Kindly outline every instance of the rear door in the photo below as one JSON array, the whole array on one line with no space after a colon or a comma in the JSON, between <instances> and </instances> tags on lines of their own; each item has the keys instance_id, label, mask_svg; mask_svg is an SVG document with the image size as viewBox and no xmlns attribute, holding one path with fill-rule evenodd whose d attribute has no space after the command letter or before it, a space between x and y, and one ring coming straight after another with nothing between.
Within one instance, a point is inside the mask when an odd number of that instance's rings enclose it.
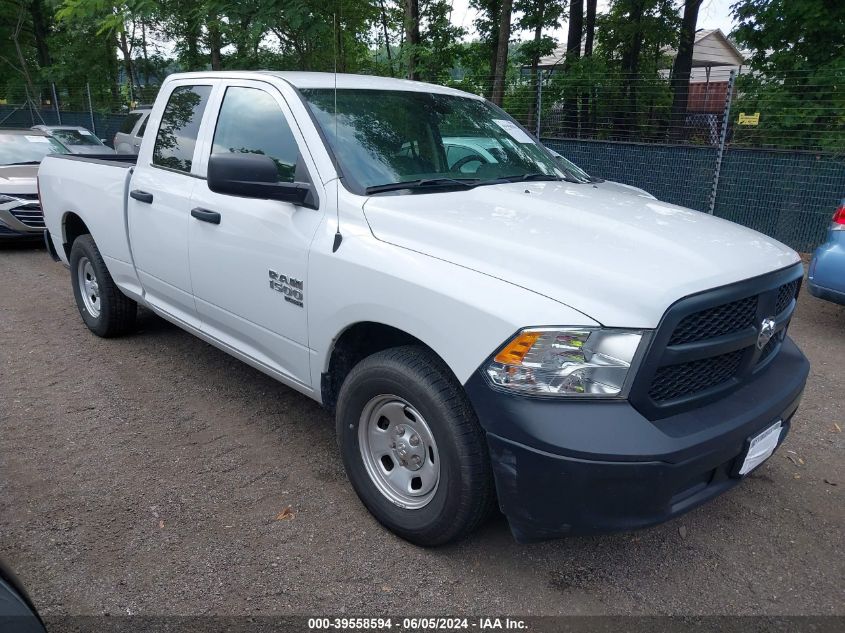
<instances>
[{"instance_id":1,"label":"rear door","mask_svg":"<svg viewBox=\"0 0 845 633\"><path fill-rule=\"evenodd\" d=\"M219 213L219 223L210 223L193 217L189 222L190 268L197 308L205 332L217 339L240 350L259 363L291 380L310 387L306 304L308 300L307 261L309 247L324 212L281 201L239 197L211 192L205 180L196 180L191 207ZM310 179L318 188L319 200L325 200L315 166L285 99L273 85L258 81L223 81L213 127L207 127L204 158L210 154L247 152L268 155L276 162L280 182Z\"/></svg>"},{"instance_id":2,"label":"rear door","mask_svg":"<svg viewBox=\"0 0 845 633\"><path fill-rule=\"evenodd\" d=\"M170 93L163 97L167 105L157 104L150 121L160 121L157 129L148 128L145 133L152 138L143 147L130 183L128 206L129 233L135 265L148 303L186 323L198 327L199 323L193 297L188 257L188 224L190 217L192 191L199 180L195 168L195 152L205 110L216 81L183 80L169 85Z\"/></svg>"}]
</instances>

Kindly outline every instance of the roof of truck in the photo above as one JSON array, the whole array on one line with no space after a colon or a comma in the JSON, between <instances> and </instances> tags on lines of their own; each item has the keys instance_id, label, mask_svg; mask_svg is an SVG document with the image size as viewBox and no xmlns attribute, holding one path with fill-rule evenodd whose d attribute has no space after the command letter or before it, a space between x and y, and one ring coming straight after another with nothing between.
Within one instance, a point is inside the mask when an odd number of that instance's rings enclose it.
<instances>
[{"instance_id":1,"label":"roof of truck","mask_svg":"<svg viewBox=\"0 0 845 633\"><path fill-rule=\"evenodd\" d=\"M299 89L321 88L356 89L387 90L394 90L445 94L482 99L483 97L445 86L401 79L367 75L319 72L289 71L276 71L262 70L260 71L231 71L184 73L169 76L173 79L195 77L207 77L217 75L224 77L255 79L256 74L268 75L279 78Z\"/></svg>"}]
</instances>

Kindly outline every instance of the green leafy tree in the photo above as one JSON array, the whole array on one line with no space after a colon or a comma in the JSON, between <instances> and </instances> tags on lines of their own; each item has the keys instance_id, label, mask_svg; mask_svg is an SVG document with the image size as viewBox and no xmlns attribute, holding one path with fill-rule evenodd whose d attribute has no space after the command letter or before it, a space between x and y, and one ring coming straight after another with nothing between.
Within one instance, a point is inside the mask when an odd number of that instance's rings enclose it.
<instances>
[{"instance_id":1,"label":"green leafy tree","mask_svg":"<svg viewBox=\"0 0 845 633\"><path fill-rule=\"evenodd\" d=\"M526 125L533 130L536 120L536 98L540 77L538 69L541 58L552 53L556 47L556 40L546 33L550 30L558 28L566 5L566 0L515 0L514 9L519 17L516 25L519 30L532 32L532 38L520 45L519 52L520 62L530 67L530 74L531 94L528 100Z\"/></svg>"},{"instance_id":2,"label":"green leafy tree","mask_svg":"<svg viewBox=\"0 0 845 633\"><path fill-rule=\"evenodd\" d=\"M737 25L732 35L740 46L749 50L748 62L753 72L741 74L737 83L738 100L734 112L760 112L760 124L753 127L736 127L733 141L738 144L759 144L800 149L825 149L841 154L845 148L845 3L837 0L744 0L731 6Z\"/></svg>"}]
</instances>

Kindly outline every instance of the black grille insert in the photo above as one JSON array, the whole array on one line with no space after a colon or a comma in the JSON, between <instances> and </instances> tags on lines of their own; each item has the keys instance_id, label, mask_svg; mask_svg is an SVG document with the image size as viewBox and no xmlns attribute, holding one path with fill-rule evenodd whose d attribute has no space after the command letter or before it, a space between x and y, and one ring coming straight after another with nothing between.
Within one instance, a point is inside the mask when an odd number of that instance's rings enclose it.
<instances>
[{"instance_id":1,"label":"black grille insert","mask_svg":"<svg viewBox=\"0 0 845 633\"><path fill-rule=\"evenodd\" d=\"M677 345L699 341L733 333L754 325L757 308L757 296L752 296L710 308L692 314L684 318L675 329L668 345Z\"/></svg>"},{"instance_id":2,"label":"black grille insert","mask_svg":"<svg viewBox=\"0 0 845 633\"><path fill-rule=\"evenodd\" d=\"M723 384L734 376L741 363L744 350L738 350L727 354L695 361L662 367L656 373L649 392L649 397L656 402L662 402L692 395L698 392Z\"/></svg>"},{"instance_id":3,"label":"black grille insert","mask_svg":"<svg viewBox=\"0 0 845 633\"><path fill-rule=\"evenodd\" d=\"M799 280L794 280L794 281L784 284L778 288L778 292L776 304L775 314L780 314L788 307L791 301L797 294L799 284Z\"/></svg>"}]
</instances>

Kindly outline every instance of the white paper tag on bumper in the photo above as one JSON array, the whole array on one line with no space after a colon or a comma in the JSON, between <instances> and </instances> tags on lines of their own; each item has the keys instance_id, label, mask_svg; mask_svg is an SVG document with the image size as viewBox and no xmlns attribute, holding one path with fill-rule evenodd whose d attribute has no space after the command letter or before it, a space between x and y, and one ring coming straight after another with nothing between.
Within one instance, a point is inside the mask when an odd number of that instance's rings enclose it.
<instances>
[{"instance_id":1,"label":"white paper tag on bumper","mask_svg":"<svg viewBox=\"0 0 845 633\"><path fill-rule=\"evenodd\" d=\"M772 455L777 445L780 435L782 427L781 421L779 421L755 437L751 440L747 455L739 472L743 476L758 466Z\"/></svg>"}]
</instances>

